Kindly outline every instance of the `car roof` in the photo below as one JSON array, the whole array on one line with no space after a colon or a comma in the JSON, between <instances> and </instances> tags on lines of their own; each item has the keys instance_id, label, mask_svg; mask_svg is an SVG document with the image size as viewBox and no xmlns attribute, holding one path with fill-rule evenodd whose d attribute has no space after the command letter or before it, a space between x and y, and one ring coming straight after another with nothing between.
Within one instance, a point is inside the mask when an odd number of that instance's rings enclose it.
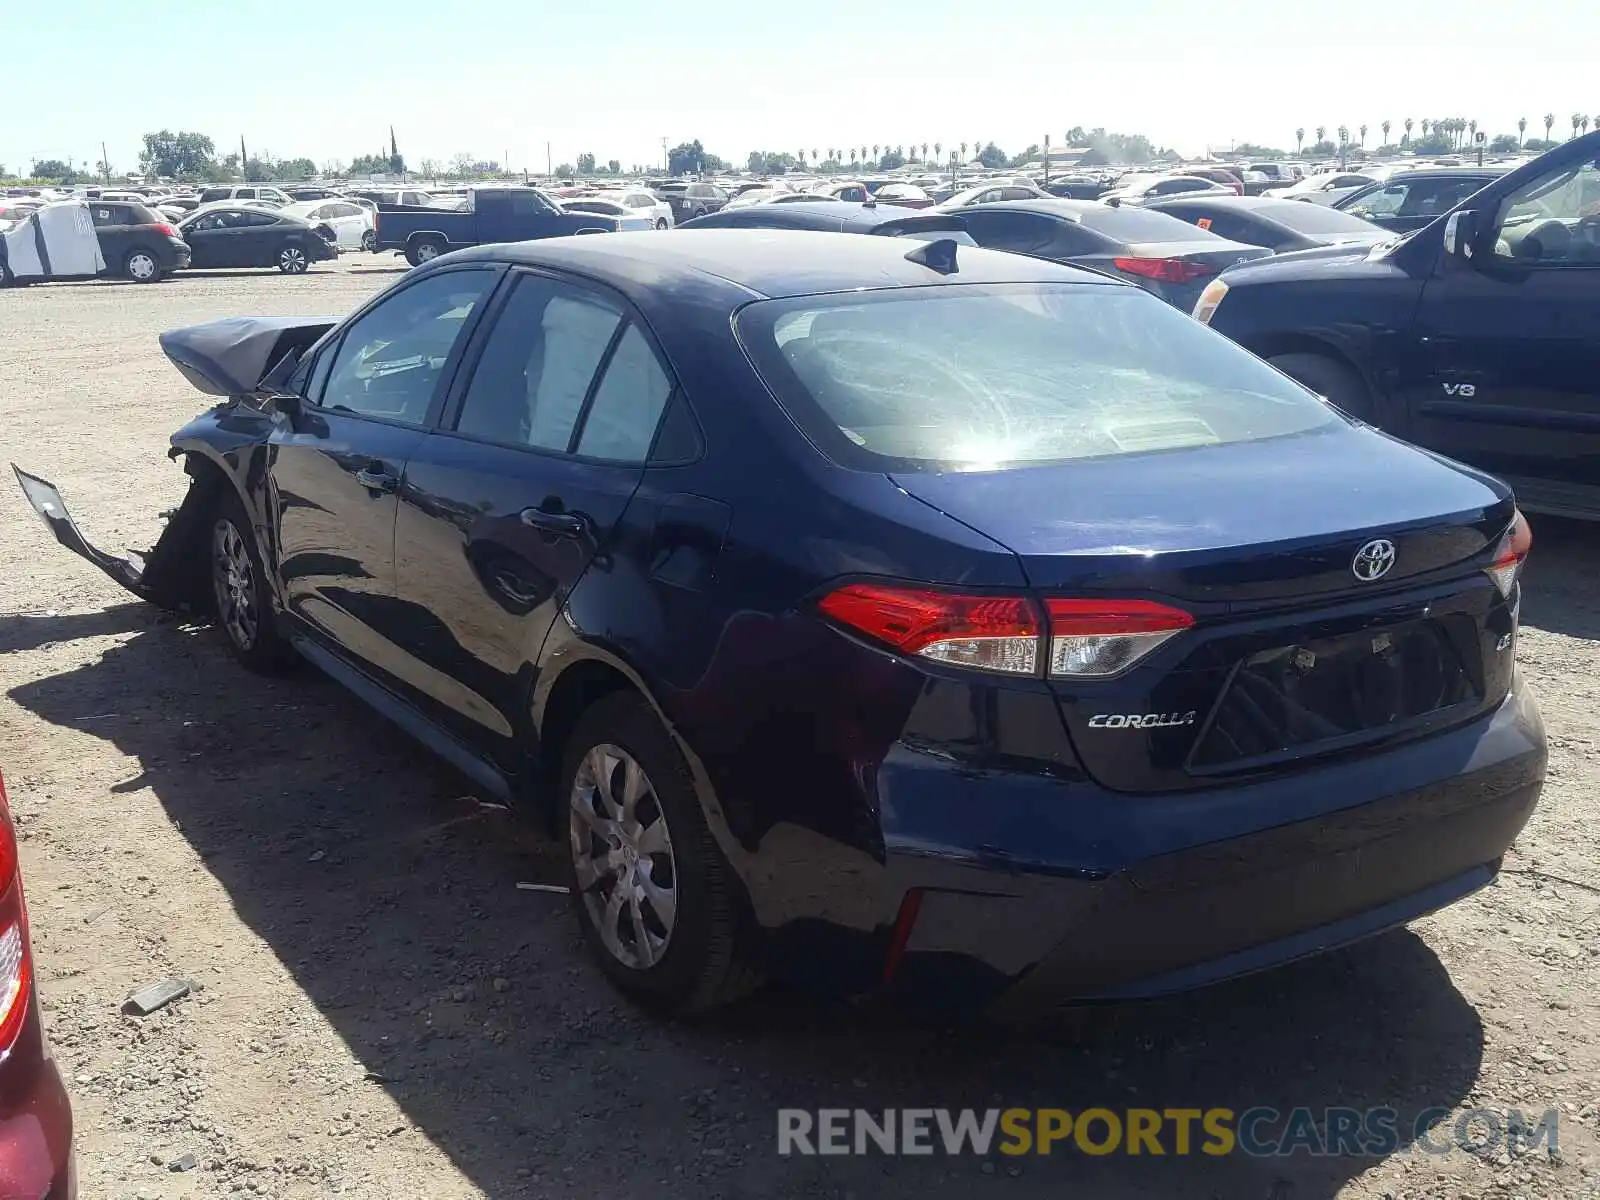
<instances>
[{"instance_id":1,"label":"car roof","mask_svg":"<svg viewBox=\"0 0 1600 1200\"><path fill-rule=\"evenodd\" d=\"M674 295L674 285L717 280L726 287L729 304L752 298L774 298L861 289L921 286L944 283L1040 282L1112 284L1096 273L1028 257L964 246L957 253L957 273L947 276L906 258L921 242L844 233L772 229L709 229L666 236L654 232L622 233L485 246L453 253L440 262L487 261L567 269L614 287L644 304Z\"/></svg>"},{"instance_id":2,"label":"car roof","mask_svg":"<svg viewBox=\"0 0 1600 1200\"><path fill-rule=\"evenodd\" d=\"M1267 196L1241 196L1224 192L1174 196L1155 201L1144 206L1155 211L1201 207L1266 212L1300 202L1277 199Z\"/></svg>"}]
</instances>

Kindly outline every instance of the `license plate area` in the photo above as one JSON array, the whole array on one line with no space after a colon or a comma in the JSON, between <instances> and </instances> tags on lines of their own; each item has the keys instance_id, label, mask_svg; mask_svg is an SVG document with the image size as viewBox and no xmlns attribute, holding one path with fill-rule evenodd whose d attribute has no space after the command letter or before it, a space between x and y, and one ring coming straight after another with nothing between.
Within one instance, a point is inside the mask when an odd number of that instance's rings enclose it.
<instances>
[{"instance_id":1,"label":"license plate area","mask_svg":"<svg viewBox=\"0 0 1600 1200\"><path fill-rule=\"evenodd\" d=\"M1471 625L1452 630L1450 617L1416 621L1260 650L1239 661L1195 742L1186 767L1194 775L1230 772L1335 749L1447 719L1456 710L1475 710L1483 700L1477 672L1470 670L1461 649L1477 644Z\"/></svg>"}]
</instances>

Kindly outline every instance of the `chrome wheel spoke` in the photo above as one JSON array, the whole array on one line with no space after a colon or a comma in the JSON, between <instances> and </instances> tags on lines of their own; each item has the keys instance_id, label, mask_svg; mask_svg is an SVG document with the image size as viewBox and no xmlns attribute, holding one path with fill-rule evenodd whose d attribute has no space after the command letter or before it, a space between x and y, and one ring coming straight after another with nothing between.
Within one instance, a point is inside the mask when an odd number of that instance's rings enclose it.
<instances>
[{"instance_id":1,"label":"chrome wheel spoke","mask_svg":"<svg viewBox=\"0 0 1600 1200\"><path fill-rule=\"evenodd\" d=\"M669 935L675 926L676 903L675 888L658 886L647 869L640 872L639 881L641 889L658 919Z\"/></svg>"},{"instance_id":2,"label":"chrome wheel spoke","mask_svg":"<svg viewBox=\"0 0 1600 1200\"><path fill-rule=\"evenodd\" d=\"M653 857L657 855L665 855L670 858L672 851L671 843L664 819L659 817L648 825L644 826L638 835L636 844L641 858Z\"/></svg>"}]
</instances>

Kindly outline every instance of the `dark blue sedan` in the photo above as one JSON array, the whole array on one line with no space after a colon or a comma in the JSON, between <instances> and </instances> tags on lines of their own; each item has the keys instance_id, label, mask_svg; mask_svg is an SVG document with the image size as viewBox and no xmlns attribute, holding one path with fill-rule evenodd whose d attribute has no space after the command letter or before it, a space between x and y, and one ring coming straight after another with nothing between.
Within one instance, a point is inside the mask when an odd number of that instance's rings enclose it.
<instances>
[{"instance_id":1,"label":"dark blue sedan","mask_svg":"<svg viewBox=\"0 0 1600 1200\"><path fill-rule=\"evenodd\" d=\"M568 848L576 911L599 964L629 994L679 1012L730 999L773 971L831 990L954 1003L1141 996L1190 987L1324 950L1417 918L1486 885L1538 799L1547 759L1540 717L1513 664L1526 529L1505 486L1368 429L1144 290L1069 266L939 241L713 229L693 236L621 235L482 247L427 264L338 324L239 320L165 335L166 351L200 387L230 398L173 436L194 482L158 545L139 563L88 548L49 483L22 475L30 499L63 541L157 604L209 603L233 652L256 670L306 657L498 796L531 806Z\"/></svg>"}]
</instances>

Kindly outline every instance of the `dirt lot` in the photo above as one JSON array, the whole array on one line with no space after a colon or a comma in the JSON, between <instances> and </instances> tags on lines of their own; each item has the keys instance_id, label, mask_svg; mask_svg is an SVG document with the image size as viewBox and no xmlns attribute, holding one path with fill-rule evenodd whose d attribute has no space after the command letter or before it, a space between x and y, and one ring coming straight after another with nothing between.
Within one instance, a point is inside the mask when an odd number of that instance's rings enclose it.
<instances>
[{"instance_id":1,"label":"dirt lot","mask_svg":"<svg viewBox=\"0 0 1600 1200\"><path fill-rule=\"evenodd\" d=\"M1310 1197L1600 1196L1600 875L1595 846L1600 733L1600 529L1539 521L1520 651L1550 725L1551 775L1543 802L1497 885L1441 915L1352 950L1173 1001L1083 1014L1050 1028L937 1030L773 993L701 1025L661 1025L618 1001L588 963L563 899L514 886L554 875L549 859L472 801L468 785L314 674L268 684L237 669L213 633L165 619L53 544L8 479L0 489L0 758L17 810L48 1024L75 1098L84 1197L190 1197L242 1192L274 1197L862 1197L1062 1196ZM159 354L158 331L230 313L341 313L396 276L364 256L295 280L262 274L192 276L154 288L101 284L0 291L0 454L57 481L92 539L109 548L147 546L184 479L163 455L168 433L205 404ZM1094 1106L1395 1106L1404 1132L1421 1109L1560 1108L1560 1154L1422 1154L1413 1144L1386 1158L1089 1157L1072 1150L1046 1159L780 1159L774 1150L778 1107ZM118 1013L130 991L170 975L196 979L204 990L145 1020ZM197 1169L168 1171L188 1151Z\"/></svg>"}]
</instances>

